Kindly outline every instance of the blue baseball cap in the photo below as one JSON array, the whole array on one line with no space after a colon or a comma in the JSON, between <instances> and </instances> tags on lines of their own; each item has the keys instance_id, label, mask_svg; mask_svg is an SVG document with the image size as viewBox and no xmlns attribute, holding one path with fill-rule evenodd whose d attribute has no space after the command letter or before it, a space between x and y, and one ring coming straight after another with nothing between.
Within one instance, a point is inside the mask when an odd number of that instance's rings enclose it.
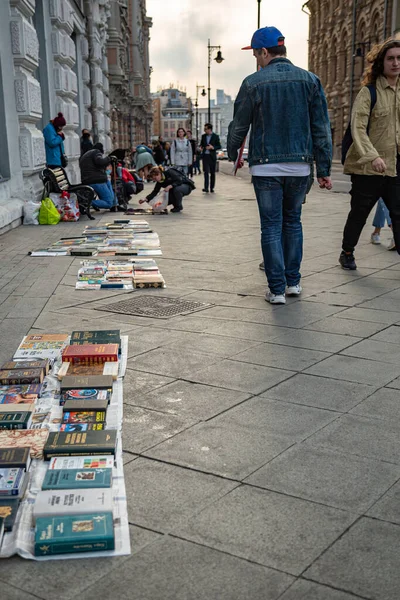
<instances>
[{"instance_id":1,"label":"blue baseball cap","mask_svg":"<svg viewBox=\"0 0 400 600\"><path fill-rule=\"evenodd\" d=\"M285 41L285 38L279 30L275 27L265 27L259 29L254 33L251 41L251 45L241 49L244 50L257 49L266 48L266 49L284 45Z\"/></svg>"}]
</instances>

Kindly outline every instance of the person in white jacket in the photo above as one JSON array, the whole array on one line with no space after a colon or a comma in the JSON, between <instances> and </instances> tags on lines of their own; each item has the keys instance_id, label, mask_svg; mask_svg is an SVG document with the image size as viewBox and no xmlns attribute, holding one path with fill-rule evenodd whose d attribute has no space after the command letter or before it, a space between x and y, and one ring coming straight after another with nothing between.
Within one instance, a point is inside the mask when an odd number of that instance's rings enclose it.
<instances>
[{"instance_id":1,"label":"person in white jacket","mask_svg":"<svg viewBox=\"0 0 400 600\"><path fill-rule=\"evenodd\" d=\"M171 165L177 168L186 175L188 175L189 167L193 162L193 158L192 147L190 141L185 137L187 132L182 128L177 129L177 135L176 139L172 142L170 150L171 161Z\"/></svg>"}]
</instances>

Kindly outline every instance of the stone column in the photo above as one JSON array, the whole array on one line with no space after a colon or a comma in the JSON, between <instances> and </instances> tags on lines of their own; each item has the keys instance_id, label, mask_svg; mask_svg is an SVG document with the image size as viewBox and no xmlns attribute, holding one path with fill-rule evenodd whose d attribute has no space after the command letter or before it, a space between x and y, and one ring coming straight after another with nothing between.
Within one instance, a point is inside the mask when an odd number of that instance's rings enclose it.
<instances>
[{"instance_id":1,"label":"stone column","mask_svg":"<svg viewBox=\"0 0 400 600\"><path fill-rule=\"evenodd\" d=\"M37 129L36 122L42 118L42 106L40 85L34 74L39 65L39 46L36 32L31 21L35 10L35 0L10 0L11 15L10 22L11 44L14 66L14 82L15 104L19 122L19 153L20 163L24 176L30 175L44 166L45 162L44 142L42 133Z\"/></svg>"}]
</instances>

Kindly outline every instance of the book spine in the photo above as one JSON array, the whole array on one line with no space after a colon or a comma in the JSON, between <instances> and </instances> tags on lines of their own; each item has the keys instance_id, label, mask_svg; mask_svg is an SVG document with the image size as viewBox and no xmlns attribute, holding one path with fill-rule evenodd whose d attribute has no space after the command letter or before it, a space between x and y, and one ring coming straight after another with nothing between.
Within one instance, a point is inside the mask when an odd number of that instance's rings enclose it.
<instances>
[{"instance_id":1,"label":"book spine","mask_svg":"<svg viewBox=\"0 0 400 600\"><path fill-rule=\"evenodd\" d=\"M0 379L0 384L4 385L33 384L40 384L42 379L38 376L34 376L32 377L8 378L6 378Z\"/></svg>"},{"instance_id":2,"label":"book spine","mask_svg":"<svg viewBox=\"0 0 400 600\"><path fill-rule=\"evenodd\" d=\"M96 541L94 542L88 541L64 543L36 543L34 552L35 556L39 556L69 553L103 551L115 549L115 543L113 538L109 538L101 541Z\"/></svg>"},{"instance_id":3,"label":"book spine","mask_svg":"<svg viewBox=\"0 0 400 600\"><path fill-rule=\"evenodd\" d=\"M77 456L89 456L106 455L110 455L110 456L115 454L115 449L109 449L105 450L100 448L96 448L91 450L87 449L81 449L75 452L69 449L59 450L48 450L44 449L43 456L44 454L44 460L48 460L52 458L58 457Z\"/></svg>"},{"instance_id":4,"label":"book spine","mask_svg":"<svg viewBox=\"0 0 400 600\"><path fill-rule=\"evenodd\" d=\"M27 429L26 423L15 423L9 422L11 423L0 423L0 430L16 430Z\"/></svg>"}]
</instances>

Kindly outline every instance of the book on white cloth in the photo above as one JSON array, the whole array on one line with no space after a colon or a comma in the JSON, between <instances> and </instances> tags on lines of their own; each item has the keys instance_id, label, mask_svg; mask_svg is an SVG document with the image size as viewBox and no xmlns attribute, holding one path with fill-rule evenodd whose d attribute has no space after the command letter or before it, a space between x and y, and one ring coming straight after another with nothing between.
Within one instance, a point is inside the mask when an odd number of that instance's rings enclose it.
<instances>
[{"instance_id":1,"label":"book on white cloth","mask_svg":"<svg viewBox=\"0 0 400 600\"><path fill-rule=\"evenodd\" d=\"M33 509L33 514L34 520L41 517L49 517L59 515L73 515L82 514L90 512L112 512L113 500L113 494L112 489L104 489L92 488L94 489L80 490L73 489L58 491L54 490L40 491L37 495Z\"/></svg>"}]
</instances>

